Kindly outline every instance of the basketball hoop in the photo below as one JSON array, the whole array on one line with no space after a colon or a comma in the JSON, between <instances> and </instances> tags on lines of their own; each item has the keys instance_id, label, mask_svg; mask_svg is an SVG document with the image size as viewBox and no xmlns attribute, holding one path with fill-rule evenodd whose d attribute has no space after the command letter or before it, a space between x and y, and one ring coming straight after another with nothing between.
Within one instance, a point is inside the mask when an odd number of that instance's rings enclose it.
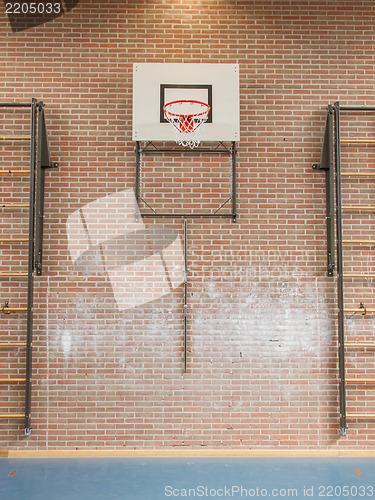
<instances>
[{"instance_id":1,"label":"basketball hoop","mask_svg":"<svg viewBox=\"0 0 375 500\"><path fill-rule=\"evenodd\" d=\"M200 142L200 128L203 123L207 121L210 110L210 106L208 104L194 100L176 100L168 103L164 105L164 116L173 127L176 135L176 142L184 147L188 146L191 148L198 146Z\"/></svg>"}]
</instances>

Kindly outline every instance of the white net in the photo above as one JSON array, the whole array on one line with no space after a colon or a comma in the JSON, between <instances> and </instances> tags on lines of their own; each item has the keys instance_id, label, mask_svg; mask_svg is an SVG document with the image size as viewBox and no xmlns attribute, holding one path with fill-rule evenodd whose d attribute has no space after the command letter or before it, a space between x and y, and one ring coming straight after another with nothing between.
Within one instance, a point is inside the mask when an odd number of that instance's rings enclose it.
<instances>
[{"instance_id":1,"label":"white net","mask_svg":"<svg viewBox=\"0 0 375 500\"><path fill-rule=\"evenodd\" d=\"M200 142L200 132L202 124L207 121L210 109L209 105L202 102L190 100L180 100L167 103L164 107L164 114L168 122L172 124L175 134L177 143L185 147L189 146L191 148L198 146Z\"/></svg>"}]
</instances>

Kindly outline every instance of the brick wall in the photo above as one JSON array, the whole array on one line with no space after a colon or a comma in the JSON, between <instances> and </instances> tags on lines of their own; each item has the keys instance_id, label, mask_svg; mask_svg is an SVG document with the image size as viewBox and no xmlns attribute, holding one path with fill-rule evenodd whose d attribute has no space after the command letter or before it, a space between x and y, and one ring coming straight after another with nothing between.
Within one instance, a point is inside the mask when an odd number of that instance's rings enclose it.
<instances>
[{"instance_id":1,"label":"brick wall","mask_svg":"<svg viewBox=\"0 0 375 500\"><path fill-rule=\"evenodd\" d=\"M59 170L46 172L44 275L36 280L32 436L24 438L22 422L0 421L0 445L4 448L148 448L169 447L260 448L365 448L375 445L375 421L351 421L347 436L339 438L336 302L335 281L326 275L324 174L310 168L319 158L327 104L339 99L342 104L373 104L374 29L375 6L371 0L239 1L210 0L185 2L161 0L132 2L81 0L72 11L48 24L13 34L1 4L1 101L39 99L45 102L52 158L60 163ZM95 252L74 263L68 243L67 223L89 206L87 217L94 225L100 207L91 204L100 199L108 209L113 196L134 187L135 156L132 138L132 68L133 62L236 63L240 64L241 139L238 145L238 222L198 220L188 222L188 370L183 374L183 286L177 274L171 290L146 303L127 308L129 296L118 298L113 283L121 290L123 278L107 273L113 262L121 262L121 241L104 249L99 241ZM201 157L193 166L189 160L147 159L143 170L145 194L161 208L209 209L227 198L228 162ZM145 233L162 232L169 242L182 242L184 225L180 219L166 223L143 220ZM2 279L0 299L23 305L26 295L21 281ZM22 349L1 353L1 370L7 374L22 374ZM1 316L1 334L13 339L22 338L25 318ZM1 245L1 269L18 266L19 258L26 258L21 245ZM22 391L1 386L1 409L22 410ZM349 404L374 410L373 387L350 394ZM22 213L9 210L1 222L2 233L22 231ZM349 328L352 338L373 339L374 324L370 317ZM361 362L369 377L374 374L373 350L351 357L349 367ZM361 158L359 150L353 152L357 168L372 168L373 150L367 147ZM25 187L20 179L0 182L3 198ZM25 127L20 111L15 118L8 110L2 117L8 130ZM364 290L352 287L353 301L374 300L370 281ZM22 146L16 156L7 156L8 146L3 146L2 167L21 162ZM148 256L145 240L125 255L130 261L139 250ZM369 247L362 252L370 271L374 254ZM169 184L160 202L161 178ZM159 287L151 270L148 284ZM367 133L372 134L374 119L369 117ZM372 186L364 194L371 201ZM363 123L349 125L359 131ZM104 228L96 227L99 240ZM356 225L355 215L346 223Z\"/></svg>"}]
</instances>

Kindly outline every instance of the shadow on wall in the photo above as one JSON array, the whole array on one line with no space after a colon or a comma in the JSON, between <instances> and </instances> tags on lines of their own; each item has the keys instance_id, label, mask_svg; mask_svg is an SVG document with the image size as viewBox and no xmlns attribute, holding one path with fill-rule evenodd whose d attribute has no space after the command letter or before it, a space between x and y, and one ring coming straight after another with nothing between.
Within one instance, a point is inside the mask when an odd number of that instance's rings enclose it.
<instances>
[{"instance_id":1,"label":"shadow on wall","mask_svg":"<svg viewBox=\"0 0 375 500\"><path fill-rule=\"evenodd\" d=\"M13 32L19 32L33 28L39 25L44 24L57 18L72 10L79 2L79 0L52 0L49 2L41 1L16 3L5 0L4 1L6 12Z\"/></svg>"},{"instance_id":2,"label":"shadow on wall","mask_svg":"<svg viewBox=\"0 0 375 500\"><path fill-rule=\"evenodd\" d=\"M184 278L184 254L182 240L173 227L154 225L146 228L140 217L134 191L131 189L114 193L89 203L70 215L66 223L69 248L75 271L86 276L94 276L106 275L110 281L118 309L123 311L152 301L168 294L182 283Z\"/></svg>"}]
</instances>

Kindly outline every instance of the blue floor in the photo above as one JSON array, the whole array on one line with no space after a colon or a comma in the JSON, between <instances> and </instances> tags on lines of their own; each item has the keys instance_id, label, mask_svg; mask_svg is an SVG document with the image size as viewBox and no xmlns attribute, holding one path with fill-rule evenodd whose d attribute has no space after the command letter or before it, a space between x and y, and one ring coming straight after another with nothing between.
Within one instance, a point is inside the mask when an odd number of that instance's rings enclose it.
<instances>
[{"instance_id":1,"label":"blue floor","mask_svg":"<svg viewBox=\"0 0 375 500\"><path fill-rule=\"evenodd\" d=\"M366 499L375 497L375 458L240 458L108 458L10 459L0 458L0 500L160 500L182 498L263 498Z\"/></svg>"}]
</instances>

